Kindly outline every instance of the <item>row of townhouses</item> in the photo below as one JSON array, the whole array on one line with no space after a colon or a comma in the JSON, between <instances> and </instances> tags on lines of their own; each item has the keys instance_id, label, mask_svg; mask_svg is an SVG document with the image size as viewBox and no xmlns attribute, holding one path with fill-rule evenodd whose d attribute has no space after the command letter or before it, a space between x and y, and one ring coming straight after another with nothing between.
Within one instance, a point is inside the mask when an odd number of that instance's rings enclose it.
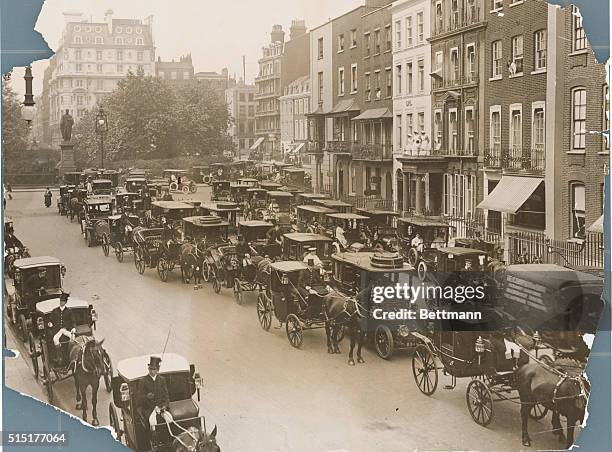
<instances>
[{"instance_id":1,"label":"row of townhouses","mask_svg":"<svg viewBox=\"0 0 612 452\"><path fill-rule=\"evenodd\" d=\"M274 25L270 44L264 48L256 84L256 141L252 148L268 159L301 151L312 170L315 188L355 202L395 210L407 214L445 216L454 227L454 236L479 235L503 240L524 233L581 246L592 224L598 222L603 213L604 175L608 173L609 142L601 132L609 129L609 98L605 67L594 59L578 10L572 6L561 8L540 0L365 0L365 4L307 32L302 21L293 21L290 39L285 43L281 25Z\"/></svg>"}]
</instances>

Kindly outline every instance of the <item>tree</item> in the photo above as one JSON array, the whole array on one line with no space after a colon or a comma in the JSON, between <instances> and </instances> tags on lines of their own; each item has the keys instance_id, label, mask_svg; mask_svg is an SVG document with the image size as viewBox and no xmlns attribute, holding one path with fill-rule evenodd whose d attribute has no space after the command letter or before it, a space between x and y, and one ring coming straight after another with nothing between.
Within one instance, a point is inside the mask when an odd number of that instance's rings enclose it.
<instances>
[{"instance_id":1,"label":"tree","mask_svg":"<svg viewBox=\"0 0 612 452\"><path fill-rule=\"evenodd\" d=\"M21 103L17 95L10 85L10 73L3 76L2 85L2 149L5 160L5 162L19 158L20 154L27 149L29 131L27 122L21 118Z\"/></svg>"}]
</instances>

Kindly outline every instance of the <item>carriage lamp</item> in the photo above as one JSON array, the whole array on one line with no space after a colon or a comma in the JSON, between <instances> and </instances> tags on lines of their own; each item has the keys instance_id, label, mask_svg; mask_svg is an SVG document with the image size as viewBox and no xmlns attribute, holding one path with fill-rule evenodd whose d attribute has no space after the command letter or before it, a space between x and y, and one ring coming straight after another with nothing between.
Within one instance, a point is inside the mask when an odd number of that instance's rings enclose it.
<instances>
[{"instance_id":1,"label":"carriage lamp","mask_svg":"<svg viewBox=\"0 0 612 452\"><path fill-rule=\"evenodd\" d=\"M64 277L66 273L67 270L66 269L65 265L61 265L60 270L61 276Z\"/></svg>"},{"instance_id":2,"label":"carriage lamp","mask_svg":"<svg viewBox=\"0 0 612 452\"><path fill-rule=\"evenodd\" d=\"M481 363L482 355L485 351L485 346L484 341L480 335L476 340L475 345L475 350L478 355L478 364L480 367Z\"/></svg>"},{"instance_id":3,"label":"carriage lamp","mask_svg":"<svg viewBox=\"0 0 612 452\"><path fill-rule=\"evenodd\" d=\"M98 320L98 316L96 311L94 310L96 309L91 309L91 316L92 322L96 322Z\"/></svg>"},{"instance_id":4,"label":"carriage lamp","mask_svg":"<svg viewBox=\"0 0 612 452\"><path fill-rule=\"evenodd\" d=\"M479 261L481 266L484 266L485 261L486 257L485 255L479 255Z\"/></svg>"},{"instance_id":5,"label":"carriage lamp","mask_svg":"<svg viewBox=\"0 0 612 452\"><path fill-rule=\"evenodd\" d=\"M325 282L329 282L331 280L329 272L325 271L323 271L323 279Z\"/></svg>"},{"instance_id":6,"label":"carriage lamp","mask_svg":"<svg viewBox=\"0 0 612 452\"><path fill-rule=\"evenodd\" d=\"M130 396L129 391L128 384L124 382L124 383L121 384L120 388L121 400L124 402L126 402L130 400Z\"/></svg>"},{"instance_id":7,"label":"carriage lamp","mask_svg":"<svg viewBox=\"0 0 612 452\"><path fill-rule=\"evenodd\" d=\"M199 373L197 371L195 374L194 372L193 378L196 388L202 388L203 386L203 379Z\"/></svg>"},{"instance_id":8,"label":"carriage lamp","mask_svg":"<svg viewBox=\"0 0 612 452\"><path fill-rule=\"evenodd\" d=\"M289 284L289 279L287 274L285 273L283 273L280 281L282 285L286 285Z\"/></svg>"},{"instance_id":9,"label":"carriage lamp","mask_svg":"<svg viewBox=\"0 0 612 452\"><path fill-rule=\"evenodd\" d=\"M38 317L37 320L37 329L40 330L44 330L45 326L44 325L44 319L42 317Z\"/></svg>"}]
</instances>

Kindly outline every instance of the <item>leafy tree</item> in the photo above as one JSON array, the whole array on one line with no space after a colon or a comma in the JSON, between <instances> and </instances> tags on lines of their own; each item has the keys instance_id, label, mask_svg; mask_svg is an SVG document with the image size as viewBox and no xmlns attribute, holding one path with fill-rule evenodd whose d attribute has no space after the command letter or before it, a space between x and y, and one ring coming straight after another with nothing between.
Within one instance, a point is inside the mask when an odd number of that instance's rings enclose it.
<instances>
[{"instance_id":1,"label":"leafy tree","mask_svg":"<svg viewBox=\"0 0 612 452\"><path fill-rule=\"evenodd\" d=\"M21 114L21 103L17 95L10 85L10 73L3 75L2 86L2 149L5 161L6 162L19 158L21 154L26 150L28 142L28 136L29 132L27 122L22 119Z\"/></svg>"}]
</instances>

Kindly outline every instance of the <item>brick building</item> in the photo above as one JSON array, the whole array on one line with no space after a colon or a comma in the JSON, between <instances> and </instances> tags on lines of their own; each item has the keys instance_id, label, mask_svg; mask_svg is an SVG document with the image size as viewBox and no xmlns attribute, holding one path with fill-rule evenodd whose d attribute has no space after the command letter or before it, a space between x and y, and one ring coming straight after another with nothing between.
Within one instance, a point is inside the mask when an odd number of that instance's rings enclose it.
<instances>
[{"instance_id":1,"label":"brick building","mask_svg":"<svg viewBox=\"0 0 612 452\"><path fill-rule=\"evenodd\" d=\"M170 81L185 81L194 79L194 69L191 56L189 53L188 55L182 56L176 62L173 58L171 61L162 61L160 56L155 65L155 76Z\"/></svg>"},{"instance_id":2,"label":"brick building","mask_svg":"<svg viewBox=\"0 0 612 452\"><path fill-rule=\"evenodd\" d=\"M257 105L255 98L256 88L254 85L246 85L241 78L236 85L225 90L225 98L229 111L230 115L233 119L233 123L229 129L228 132L232 139L238 157L247 156L249 148L254 145L256 140L255 131L255 112Z\"/></svg>"},{"instance_id":3,"label":"brick building","mask_svg":"<svg viewBox=\"0 0 612 452\"><path fill-rule=\"evenodd\" d=\"M307 76L302 76L295 80L284 88L284 95L280 97L281 123L281 145L285 160L294 163L302 163L302 159L303 149L308 138L308 124L307 115L310 111L310 78Z\"/></svg>"}]
</instances>

